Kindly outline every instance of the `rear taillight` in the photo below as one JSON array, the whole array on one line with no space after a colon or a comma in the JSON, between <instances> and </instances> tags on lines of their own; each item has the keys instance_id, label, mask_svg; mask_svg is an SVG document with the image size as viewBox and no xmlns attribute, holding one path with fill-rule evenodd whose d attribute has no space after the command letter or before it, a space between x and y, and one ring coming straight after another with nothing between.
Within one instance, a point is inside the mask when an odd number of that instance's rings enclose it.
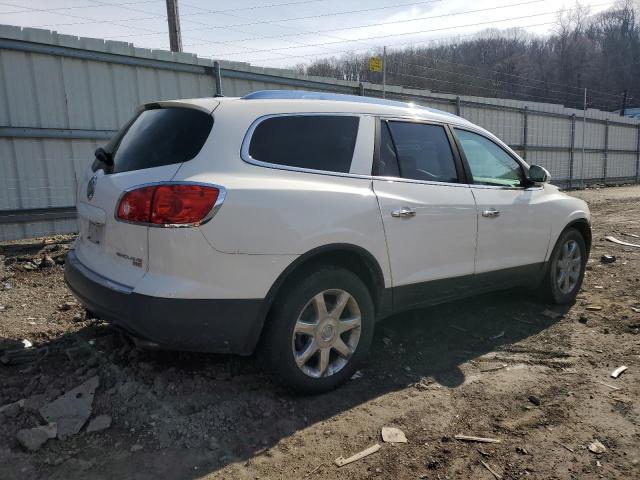
<instances>
[{"instance_id":1,"label":"rear taillight","mask_svg":"<svg viewBox=\"0 0 640 480\"><path fill-rule=\"evenodd\" d=\"M222 187L217 187L193 184L162 184L143 187L126 192L121 199L117 209L117 218L124 221L162 226L183 225L197 225L203 222L209 215L221 196Z\"/></svg>"}]
</instances>

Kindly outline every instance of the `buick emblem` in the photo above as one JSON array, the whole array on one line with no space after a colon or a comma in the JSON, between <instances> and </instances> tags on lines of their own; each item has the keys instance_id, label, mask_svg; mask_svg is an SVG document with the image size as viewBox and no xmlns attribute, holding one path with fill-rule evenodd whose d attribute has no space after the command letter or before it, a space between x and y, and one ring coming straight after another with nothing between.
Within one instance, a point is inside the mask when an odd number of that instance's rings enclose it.
<instances>
[{"instance_id":1,"label":"buick emblem","mask_svg":"<svg viewBox=\"0 0 640 480\"><path fill-rule=\"evenodd\" d=\"M94 175L90 180L88 183L87 188L87 199L91 201L93 197L95 192L95 187L97 180L97 175Z\"/></svg>"}]
</instances>

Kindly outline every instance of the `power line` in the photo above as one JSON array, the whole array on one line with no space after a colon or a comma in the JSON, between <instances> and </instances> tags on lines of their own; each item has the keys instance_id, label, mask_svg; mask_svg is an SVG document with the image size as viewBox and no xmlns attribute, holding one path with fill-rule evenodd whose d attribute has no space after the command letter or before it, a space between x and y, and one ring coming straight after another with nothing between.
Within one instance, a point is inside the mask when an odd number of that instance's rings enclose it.
<instances>
[{"instance_id":1,"label":"power line","mask_svg":"<svg viewBox=\"0 0 640 480\"><path fill-rule=\"evenodd\" d=\"M524 19L556 14L562 10L555 10L548 12L500 19L455 26L409 32L405 32L383 35L379 35L357 39L336 41L304 45L307 47L319 46L320 47L332 44L338 44L348 42L355 42L367 40L374 40L384 38L404 36L439 31L470 27L504 22L514 20ZM252 53L258 53L273 52L281 50L288 50L296 47L277 47L279 48L259 49L246 52L236 52L228 53L225 55L238 55ZM594 7L606 5L610 5L610 3L602 3L604 4L589 5Z\"/></svg>"},{"instance_id":2,"label":"power line","mask_svg":"<svg viewBox=\"0 0 640 480\"><path fill-rule=\"evenodd\" d=\"M72 6L41 9L35 9L27 7L16 5L9 5L14 6L24 9L19 11L0 12L0 14L4 15L13 14L22 14L31 11L54 13L58 11L84 9L99 8L99 6L83 5L77 6L79 5ZM142 1L129 2L121 3L117 5L123 7L131 5L138 5L154 3L163 3L165 0L140 0Z\"/></svg>"},{"instance_id":3,"label":"power line","mask_svg":"<svg viewBox=\"0 0 640 480\"><path fill-rule=\"evenodd\" d=\"M552 85L577 89L583 91L585 87L581 87L564 84L557 82L553 82L545 80L541 80L524 76L523 75L513 74L485 68L480 66L473 65L437 58L435 61L480 70L487 72L494 73L511 77L520 78L536 82ZM413 52L416 57L423 58L430 60L435 60L432 58ZM590 92L595 92L607 95L614 96L614 94L590 89ZM583 93L579 93L575 95L583 96Z\"/></svg>"},{"instance_id":4,"label":"power line","mask_svg":"<svg viewBox=\"0 0 640 480\"><path fill-rule=\"evenodd\" d=\"M49 12L44 9L33 9L31 8L27 11L35 12L46 11L46 13L50 13L56 15L61 15L73 18L84 20L84 22L79 22L76 24L82 24L93 23L94 19L87 17L65 13L58 13L53 11ZM151 31L151 29L140 27L134 27L120 23L120 21L103 20L99 23L105 23L121 27L128 28L132 28L145 31ZM0 5L5 5L15 7L20 7L22 6L0 1ZM33 28L38 28L36 27L30 27Z\"/></svg>"},{"instance_id":5,"label":"power line","mask_svg":"<svg viewBox=\"0 0 640 480\"><path fill-rule=\"evenodd\" d=\"M267 24L276 21L287 21L311 19L320 18L328 16L338 16L356 13L360 13L411 6L440 2L445 0L423 0L407 3L390 5L379 7L356 10L327 13L323 14L266 21L234 25L221 26L220 28L226 28L246 26L251 26L259 24ZM196 16L206 14L221 14L245 10L254 10L258 8L268 8L282 6L291 6L300 4L318 2L327 0L304 0L297 2L289 2L277 4L273 4L260 7L248 7L223 10L202 10L198 12L186 13L181 14L181 17ZM31 28L53 27L60 26L75 25L79 23L73 23L69 24L53 24L35 25ZM155 16L133 19L131 20L140 20L165 19L164 15L153 15ZM93 19L92 23L108 23L108 21ZM119 36L111 38L124 38L127 36ZM16 4L10 6L19 7ZM110 6L117 6L115 3ZM150 15L151 12L144 12ZM165 32L155 32L159 34ZM194 23L202 23L198 22L191 21ZM216 28L212 25L211 28Z\"/></svg>"},{"instance_id":6,"label":"power line","mask_svg":"<svg viewBox=\"0 0 640 480\"><path fill-rule=\"evenodd\" d=\"M548 0L530 0L528 1L515 3L492 7L438 15L433 16L417 17L405 20L398 20L357 25L347 27L335 28L311 31L307 31L299 34L288 34L253 37L235 40L219 41L211 42L211 44L226 44L247 41L273 39L278 39L293 36L307 35L358 29L374 27L379 27L389 25L434 19L482 12L518 6L544 2ZM191 29L183 31L193 31L201 29ZM354 41L347 39L341 39L344 41ZM213 27L216 28L223 28L221 27Z\"/></svg>"},{"instance_id":7,"label":"power line","mask_svg":"<svg viewBox=\"0 0 640 480\"><path fill-rule=\"evenodd\" d=\"M418 75L414 75L395 71L388 69L387 74L397 75L403 77L430 81L475 88L481 90L488 91L496 95L500 93L498 89L451 80L448 80ZM548 100L552 100L544 103L550 103L557 104L559 103L557 98L552 97L521 92L514 92L513 94L517 96L523 96L535 99ZM607 108L609 107L604 104L598 104Z\"/></svg>"},{"instance_id":8,"label":"power line","mask_svg":"<svg viewBox=\"0 0 640 480\"><path fill-rule=\"evenodd\" d=\"M487 77L439 69L439 68L415 64L402 61L397 61L398 64L414 67L426 69L444 73L452 74L458 76L468 77L474 79L496 82L506 85L510 85L522 88L527 88L541 90L551 93L557 93L563 95L568 94L581 96L581 94L570 92L565 92L558 90L553 90L538 86L534 86L523 83L518 83Z\"/></svg>"}]
</instances>

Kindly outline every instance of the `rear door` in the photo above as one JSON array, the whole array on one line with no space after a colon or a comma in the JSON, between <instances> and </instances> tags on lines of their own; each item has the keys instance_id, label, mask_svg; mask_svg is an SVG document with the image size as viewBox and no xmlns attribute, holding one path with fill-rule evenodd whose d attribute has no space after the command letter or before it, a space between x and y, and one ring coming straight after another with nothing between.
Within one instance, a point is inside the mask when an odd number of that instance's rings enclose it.
<instances>
[{"instance_id":1,"label":"rear door","mask_svg":"<svg viewBox=\"0 0 640 480\"><path fill-rule=\"evenodd\" d=\"M380 122L379 147L376 157L373 186L378 199L386 236L392 276L395 308L401 308L425 302L444 299L463 293L471 284L474 271L477 220L475 202L468 184L463 183L462 167L451 146L451 134L445 125L394 120Z\"/></svg>"},{"instance_id":2,"label":"rear door","mask_svg":"<svg viewBox=\"0 0 640 480\"><path fill-rule=\"evenodd\" d=\"M162 107L155 105L138 113L114 138L104 149L108 157L112 159L113 165L96 160L79 184L77 200L79 235L76 251L80 261L89 268L114 281L131 286L141 279L148 267L148 226L122 222L115 217L119 201L126 191L145 184L171 180L183 162L191 160L197 155L207 139L213 123L211 114L194 108L176 107Z\"/></svg>"},{"instance_id":3,"label":"rear door","mask_svg":"<svg viewBox=\"0 0 640 480\"><path fill-rule=\"evenodd\" d=\"M524 166L504 148L486 136L469 130L454 128L455 133L469 168L472 179L471 189L476 200L478 211L478 243L476 259L476 272L479 280L488 279L487 274L493 273L491 281L499 283L522 283L523 275L534 274L544 261L549 243L551 223L544 197L543 186L528 186L525 177Z\"/></svg>"}]
</instances>

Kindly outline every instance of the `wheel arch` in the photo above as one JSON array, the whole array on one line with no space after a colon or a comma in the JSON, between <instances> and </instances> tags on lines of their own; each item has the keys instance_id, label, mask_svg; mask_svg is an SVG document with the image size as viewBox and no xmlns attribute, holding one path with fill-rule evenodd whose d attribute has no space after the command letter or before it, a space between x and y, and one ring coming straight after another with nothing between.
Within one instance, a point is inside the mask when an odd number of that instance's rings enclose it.
<instances>
[{"instance_id":1,"label":"wheel arch","mask_svg":"<svg viewBox=\"0 0 640 480\"><path fill-rule=\"evenodd\" d=\"M373 254L358 245L338 243L326 245L315 248L301 255L286 268L278 277L269 290L261 306L257 321L255 334L249 341L248 350L254 350L260 339L266 322L274 303L284 287L306 271L322 265L336 265L351 271L360 277L370 291L376 313L376 320L386 316L391 310L391 292L385 288L383 270Z\"/></svg>"},{"instance_id":2,"label":"wheel arch","mask_svg":"<svg viewBox=\"0 0 640 480\"><path fill-rule=\"evenodd\" d=\"M558 236L558 239L563 232L570 228L574 228L580 232L583 237L587 251L587 258L589 255L591 250L592 238L591 223L585 218L580 218L572 221L567 224Z\"/></svg>"}]
</instances>

